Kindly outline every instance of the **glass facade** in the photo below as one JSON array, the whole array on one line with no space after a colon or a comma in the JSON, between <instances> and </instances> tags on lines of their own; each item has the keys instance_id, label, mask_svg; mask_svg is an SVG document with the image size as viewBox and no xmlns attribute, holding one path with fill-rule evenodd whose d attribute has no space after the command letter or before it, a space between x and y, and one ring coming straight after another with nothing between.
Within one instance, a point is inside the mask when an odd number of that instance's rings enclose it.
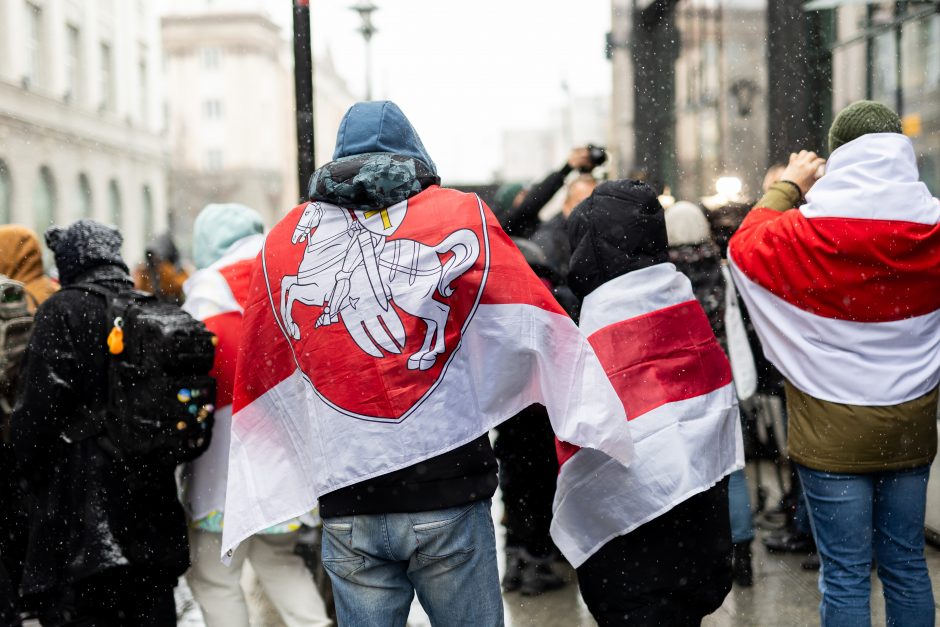
<instances>
[{"instance_id":1,"label":"glass facade","mask_svg":"<svg viewBox=\"0 0 940 627\"><path fill-rule=\"evenodd\" d=\"M904 132L913 140L922 179L935 196L940 195L940 15L935 2L912 1L908 2L885 2L866 5L845 5L836 8L836 41L832 44L833 62L833 107L835 113L855 100L868 99L882 102L898 111L904 123Z\"/></svg>"}]
</instances>

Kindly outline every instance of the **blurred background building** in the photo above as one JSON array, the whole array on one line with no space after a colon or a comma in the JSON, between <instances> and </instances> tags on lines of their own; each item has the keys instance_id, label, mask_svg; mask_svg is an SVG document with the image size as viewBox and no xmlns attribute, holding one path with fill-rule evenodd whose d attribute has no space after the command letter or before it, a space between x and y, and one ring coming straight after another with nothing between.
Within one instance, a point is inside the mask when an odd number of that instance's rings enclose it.
<instances>
[{"instance_id":1,"label":"blurred background building","mask_svg":"<svg viewBox=\"0 0 940 627\"><path fill-rule=\"evenodd\" d=\"M894 108L901 114L905 133L912 138L918 157L921 176L935 195L940 195L940 2L909 1L905 2L877 2L864 5L837 2L833 0L816 0L807 6L830 12L830 45L832 49L832 105L835 112L855 100L864 98L879 101Z\"/></svg>"},{"instance_id":2,"label":"blurred background building","mask_svg":"<svg viewBox=\"0 0 940 627\"><path fill-rule=\"evenodd\" d=\"M515 129L502 132L502 166L498 173L501 181L532 181L539 180L564 164L572 147L588 145L606 146L610 131L609 121L611 100L609 96L571 95L563 84L566 100L564 105L549 112L547 124L539 127Z\"/></svg>"},{"instance_id":3,"label":"blurred background building","mask_svg":"<svg viewBox=\"0 0 940 627\"><path fill-rule=\"evenodd\" d=\"M733 176L741 179L745 193L753 194L758 191L766 169L767 155L767 117L766 4L760 0L736 0L720 3L709 0L691 0L677 4L677 24L680 35L680 52L676 62L676 144L678 173L673 193L682 198L696 198L698 194L711 193L718 177Z\"/></svg>"},{"instance_id":4,"label":"blurred background building","mask_svg":"<svg viewBox=\"0 0 940 627\"><path fill-rule=\"evenodd\" d=\"M184 247L196 214L209 202L239 202L259 210L269 227L298 202L293 63L290 32L276 23L262 0L234 0L216 3L209 0L170 0L161 23L168 99L167 106L171 151L169 189L175 232ZM318 162L329 160L341 116L354 99L342 79L336 74L328 54L316 64L316 134Z\"/></svg>"},{"instance_id":5,"label":"blurred background building","mask_svg":"<svg viewBox=\"0 0 940 627\"><path fill-rule=\"evenodd\" d=\"M613 78L610 139L614 173L620 176L642 176L656 185L669 185L677 197L693 198L712 193L718 176L740 177L746 195L756 199L763 170L801 147L827 153L826 132L836 112L857 99L879 100L902 114L905 133L913 139L923 180L935 195L940 195L940 0L914 0L897 3L836 0L611 0L611 31L606 42Z\"/></svg>"},{"instance_id":6,"label":"blurred background building","mask_svg":"<svg viewBox=\"0 0 940 627\"><path fill-rule=\"evenodd\" d=\"M41 233L50 223L91 217L120 226L125 234L125 253L131 260L140 257L146 239L167 226L166 151L163 130L159 17L153 3L140 0L0 0L0 223L13 222L29 225Z\"/></svg>"}]
</instances>

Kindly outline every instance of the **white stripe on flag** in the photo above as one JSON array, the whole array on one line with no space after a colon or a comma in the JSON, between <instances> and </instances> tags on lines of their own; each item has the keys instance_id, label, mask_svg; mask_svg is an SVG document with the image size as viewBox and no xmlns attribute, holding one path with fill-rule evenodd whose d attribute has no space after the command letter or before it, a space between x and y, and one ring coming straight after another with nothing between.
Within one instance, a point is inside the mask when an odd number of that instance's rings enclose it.
<instances>
[{"instance_id":1,"label":"white stripe on flag","mask_svg":"<svg viewBox=\"0 0 940 627\"><path fill-rule=\"evenodd\" d=\"M818 399L837 403L868 406L890 406L917 398L933 390L940 382L940 316L940 310L921 316L891 322L854 322L822 317L795 307L749 279L730 259L733 276L759 335L766 356L795 387Z\"/></svg>"},{"instance_id":2,"label":"white stripe on flag","mask_svg":"<svg viewBox=\"0 0 940 627\"><path fill-rule=\"evenodd\" d=\"M401 423L351 419L322 401L298 371L238 412L233 422L223 547L225 552L253 533L312 510L319 495L418 463L468 443L535 402L546 405L556 434L570 443L602 449L626 465L633 457L631 434L621 403L589 343L569 318L534 306L517 304L481 305L467 329L438 389ZM390 451L407 451L407 455L390 458Z\"/></svg>"},{"instance_id":3,"label":"white stripe on flag","mask_svg":"<svg viewBox=\"0 0 940 627\"><path fill-rule=\"evenodd\" d=\"M689 279L677 270L672 263L662 263L622 275L603 284L584 298L579 325L585 336L589 336L604 327L661 309L695 299Z\"/></svg>"},{"instance_id":4,"label":"white stripe on flag","mask_svg":"<svg viewBox=\"0 0 940 627\"><path fill-rule=\"evenodd\" d=\"M729 384L708 394L664 405L630 422L636 454L634 462L627 468L596 450L582 449L562 465L557 484L551 535L559 549L574 567L579 566L611 539L625 534L664 513L690 497L711 487L726 475L744 466L741 430L733 384Z\"/></svg>"},{"instance_id":5,"label":"white stripe on flag","mask_svg":"<svg viewBox=\"0 0 940 627\"><path fill-rule=\"evenodd\" d=\"M864 135L841 146L832 153L826 165L827 172L806 195L807 203L799 209L806 218L842 218L902 221L931 225L940 223L940 201L932 197L926 185L920 181L914 148L910 138L896 133L878 133Z\"/></svg>"}]
</instances>

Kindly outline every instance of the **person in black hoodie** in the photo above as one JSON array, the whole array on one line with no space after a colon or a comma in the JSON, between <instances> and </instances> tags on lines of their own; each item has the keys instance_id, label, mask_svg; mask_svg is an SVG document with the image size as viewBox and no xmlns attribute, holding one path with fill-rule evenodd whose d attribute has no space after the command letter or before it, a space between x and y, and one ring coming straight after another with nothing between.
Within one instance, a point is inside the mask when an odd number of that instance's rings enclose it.
<instances>
[{"instance_id":1,"label":"person in black hoodie","mask_svg":"<svg viewBox=\"0 0 940 627\"><path fill-rule=\"evenodd\" d=\"M122 237L116 229L90 220L81 220L66 228L52 227L45 233L64 287L39 307L22 370L23 387L12 417L12 440L17 457L26 476L32 502L29 535L22 591L37 610L44 627L67 625L103 625L168 626L177 624L173 588L189 564L185 517L177 498L173 467L144 460L118 459L102 447L97 437L82 437L78 425L87 424L84 412L100 410L108 397L108 348L105 342L111 327L104 297L72 286L89 283L118 292L133 287L120 251Z\"/></svg>"},{"instance_id":2,"label":"person in black hoodie","mask_svg":"<svg viewBox=\"0 0 940 627\"><path fill-rule=\"evenodd\" d=\"M725 475L709 488L693 494L628 533L612 538L577 568L580 591L590 612L601 627L637 625L699 626L703 617L719 608L732 585L732 549L728 502L728 479ZM576 296L583 299L602 285L630 273L665 264L669 258L664 214L653 188L640 181L619 180L601 183L590 197L575 208L568 221L567 230L573 252L567 283ZM711 448L701 447L693 454L703 457L720 454L719 448L728 445L715 430L707 440ZM657 477L658 484L666 491L676 483L674 476ZM697 472L692 466L683 472ZM632 469L640 463L634 459Z\"/></svg>"}]
</instances>

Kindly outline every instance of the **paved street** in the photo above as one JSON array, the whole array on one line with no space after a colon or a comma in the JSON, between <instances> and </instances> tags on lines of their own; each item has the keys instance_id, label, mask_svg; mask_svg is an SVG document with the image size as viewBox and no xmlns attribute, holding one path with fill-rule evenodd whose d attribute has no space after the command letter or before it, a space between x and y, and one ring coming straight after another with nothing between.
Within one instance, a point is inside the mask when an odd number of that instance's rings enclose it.
<instances>
[{"instance_id":1,"label":"paved street","mask_svg":"<svg viewBox=\"0 0 940 627\"><path fill-rule=\"evenodd\" d=\"M754 543L755 586L749 589L734 588L718 611L704 620L704 627L776 627L818 624L818 605L820 596L816 586L818 572L806 571L800 567L804 556L771 554L765 551L759 538L768 531L758 530L758 537ZM535 598L527 598L515 593L505 595L506 620L508 627L592 627L596 624L591 618L578 593L574 572L566 568L570 584L563 589ZM880 584L874 575L873 580L873 625L884 625L884 610ZM940 592L940 551L928 546L927 557L935 589ZM416 602L409 623L409 627L425 627L431 625ZM256 625L266 627L280 626L268 615L259 612ZM499 520L503 514L498 494L494 504L494 520ZM498 543L503 541L501 529L497 525ZM753 480L753 472L749 472L749 479ZM772 502L776 495L772 495L768 502ZM186 623L195 626L198 622ZM501 572L505 564L500 563Z\"/></svg>"}]
</instances>

